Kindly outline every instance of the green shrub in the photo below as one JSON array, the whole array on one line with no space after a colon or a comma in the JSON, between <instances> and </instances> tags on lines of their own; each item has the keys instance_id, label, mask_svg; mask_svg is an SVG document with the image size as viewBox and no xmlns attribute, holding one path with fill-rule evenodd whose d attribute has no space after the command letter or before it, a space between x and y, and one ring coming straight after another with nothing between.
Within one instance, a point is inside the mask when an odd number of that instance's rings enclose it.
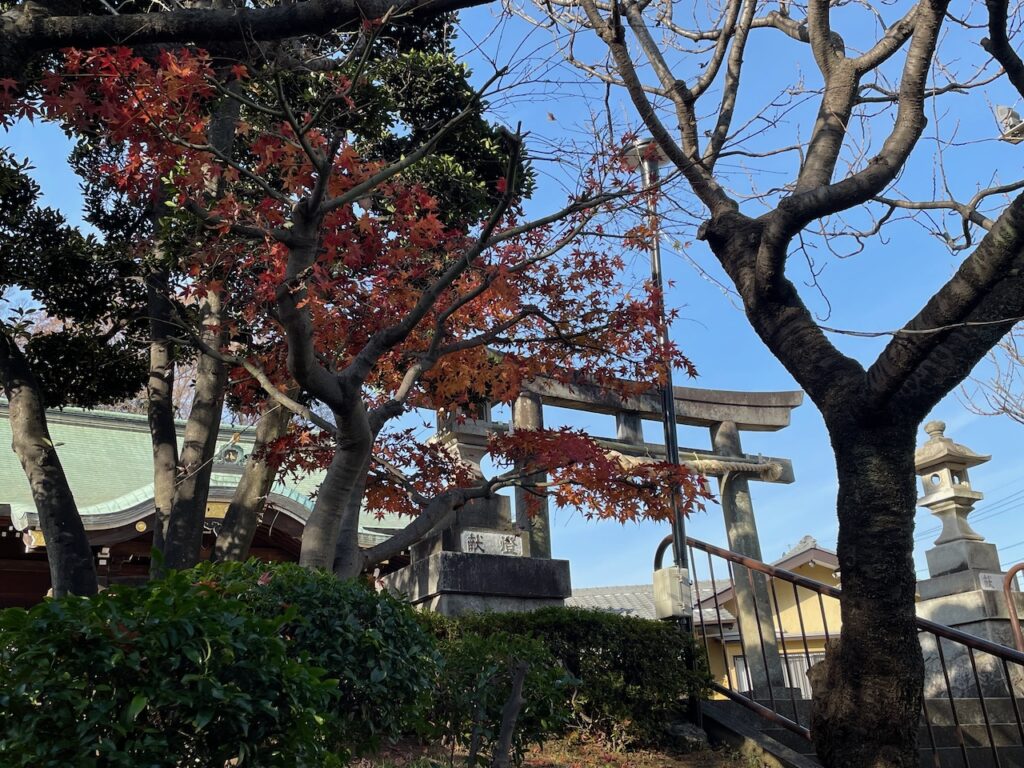
<instances>
[{"instance_id":1,"label":"green shrub","mask_svg":"<svg viewBox=\"0 0 1024 768\"><path fill-rule=\"evenodd\" d=\"M282 633L294 658L306 657L339 683L331 714L339 740L351 754L364 754L377 748L382 740L393 739L415 727L434 682L437 654L434 639L422 630L409 606L384 593L377 593L358 581L340 581L330 573L309 571L294 564L269 564L253 560L243 563L203 564L192 571L192 578L216 584L228 594L244 603L259 616L266 618L286 617Z\"/></svg>"},{"instance_id":2,"label":"green shrub","mask_svg":"<svg viewBox=\"0 0 1024 768\"><path fill-rule=\"evenodd\" d=\"M262 618L208 586L194 584L186 574L173 575L140 588L115 587L95 597L48 600L28 610L9 609L0 613L0 764L7 768L74 768L101 765L113 768L159 768L177 766L220 768L235 757L245 766L325 766L341 764L329 751L328 734L319 713L330 710L336 687L319 668L303 663L290 654L278 633L287 615L273 619Z\"/></svg>"},{"instance_id":3,"label":"green shrub","mask_svg":"<svg viewBox=\"0 0 1024 768\"><path fill-rule=\"evenodd\" d=\"M430 618L424 620L438 637L454 637L466 632L488 635L504 633L538 639L579 683L571 703L576 727L603 735L619 747L634 744L656 744L666 741L666 725L681 716L681 708L690 694L701 696L706 692L709 679L704 660L695 643L682 637L672 624L595 611L571 608L547 608L529 613L468 615L457 620ZM689 669L690 657L696 660L696 672Z\"/></svg>"},{"instance_id":4,"label":"green shrub","mask_svg":"<svg viewBox=\"0 0 1024 768\"><path fill-rule=\"evenodd\" d=\"M514 763L519 766L530 743L542 743L546 738L563 731L569 714L568 705L573 681L540 641L496 632L485 637L469 633L441 642L442 661L424 736L441 742L453 749L460 748L476 756L476 763L484 764L484 755L492 752L499 737L504 706L512 690L513 666L521 661L528 663L522 694L524 702L517 719L512 741L511 755Z\"/></svg>"}]
</instances>

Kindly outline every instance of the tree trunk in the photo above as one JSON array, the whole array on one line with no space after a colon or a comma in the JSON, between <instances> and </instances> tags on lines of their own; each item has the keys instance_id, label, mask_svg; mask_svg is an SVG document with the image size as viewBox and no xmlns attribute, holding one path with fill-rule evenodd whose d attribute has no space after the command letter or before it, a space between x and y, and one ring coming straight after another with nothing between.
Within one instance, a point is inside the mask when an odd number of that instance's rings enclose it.
<instances>
[{"instance_id":1,"label":"tree trunk","mask_svg":"<svg viewBox=\"0 0 1024 768\"><path fill-rule=\"evenodd\" d=\"M163 553L168 521L173 500L178 454L177 437L174 416L173 390L175 371L172 342L169 337L171 330L171 304L169 298L168 269L154 269L147 277L146 283L150 330L150 357L147 387L147 410L152 443L153 461L155 519L153 534L153 549ZM153 558L151 565L151 575L158 575L160 568L160 558Z\"/></svg>"},{"instance_id":2,"label":"tree trunk","mask_svg":"<svg viewBox=\"0 0 1024 768\"><path fill-rule=\"evenodd\" d=\"M216 562L223 561L242 561L248 557L251 544L280 465L280 456L267 456L267 449L274 442L285 435L292 415L290 411L269 398L264 406L256 432L252 455L248 458L225 517L222 529L217 537L212 559Z\"/></svg>"},{"instance_id":3,"label":"tree trunk","mask_svg":"<svg viewBox=\"0 0 1024 768\"><path fill-rule=\"evenodd\" d=\"M340 522L333 567L335 575L340 579L357 578L364 568L364 561L358 540L359 525L366 483L370 462L369 452L361 469L360 476L352 490Z\"/></svg>"},{"instance_id":4,"label":"tree trunk","mask_svg":"<svg viewBox=\"0 0 1024 768\"><path fill-rule=\"evenodd\" d=\"M201 353L196 378L193 406L186 425L165 545L165 566L170 569L182 569L192 567L199 561L212 466L218 437L226 385L227 367L222 361ZM221 315L221 298L216 292L209 292L204 310L202 342L213 349L221 349L224 341L224 328Z\"/></svg>"},{"instance_id":5,"label":"tree trunk","mask_svg":"<svg viewBox=\"0 0 1024 768\"><path fill-rule=\"evenodd\" d=\"M54 596L96 594L98 585L93 554L71 490L48 430L42 393L25 357L11 338L0 331L0 380L9 403L9 418L13 436L12 447L19 458L29 483L45 541Z\"/></svg>"},{"instance_id":6,"label":"tree trunk","mask_svg":"<svg viewBox=\"0 0 1024 768\"><path fill-rule=\"evenodd\" d=\"M347 412L333 411L338 429L337 448L318 493L315 505L303 531L300 558L300 565L313 569L332 570L342 521L345 511L365 477L364 467L367 463L372 447L372 434L363 402L356 392L349 395L353 402Z\"/></svg>"},{"instance_id":7,"label":"tree trunk","mask_svg":"<svg viewBox=\"0 0 1024 768\"><path fill-rule=\"evenodd\" d=\"M828 768L916 768L919 764L917 737L921 709L924 668L915 622L916 576L912 558L915 503L914 442L916 424L866 425L862 423L828 424L837 462L839 481L838 506L839 528L838 551L843 595L841 639L829 648L826 661L814 669L812 680L814 692L811 728L817 753Z\"/></svg>"}]
</instances>

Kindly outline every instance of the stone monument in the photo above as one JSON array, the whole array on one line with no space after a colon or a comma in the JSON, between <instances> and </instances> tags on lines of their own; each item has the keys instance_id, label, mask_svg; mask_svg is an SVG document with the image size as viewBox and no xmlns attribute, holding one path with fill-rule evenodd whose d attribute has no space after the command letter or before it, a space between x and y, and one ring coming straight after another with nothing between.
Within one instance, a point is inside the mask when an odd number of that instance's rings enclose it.
<instances>
[{"instance_id":1,"label":"stone monument","mask_svg":"<svg viewBox=\"0 0 1024 768\"><path fill-rule=\"evenodd\" d=\"M550 549L541 554L529 547L529 532L512 522L511 499L498 495L490 499L474 500L457 510L445 530L411 547L409 565L383 578L386 588L407 598L415 606L453 616L469 612L530 610L546 606L561 606L571 593L569 561L550 559ZM490 404L482 404L469 414L456 414L438 411L438 432L434 439L471 467L475 475L483 479L481 466L490 434L507 430L507 425L492 420Z\"/></svg>"},{"instance_id":2,"label":"stone monument","mask_svg":"<svg viewBox=\"0 0 1024 768\"><path fill-rule=\"evenodd\" d=\"M997 548L971 527L967 519L983 495L971 486L968 470L990 460L990 456L980 455L944 435L946 424L933 420L924 426L929 438L915 453L915 469L920 478L923 495L917 502L938 518L942 527L933 547L926 552L929 577L918 584L920 600L916 613L921 617L1003 645L1013 646L1013 638ZM946 642L942 646L952 697L957 698L975 698L979 693L967 648L959 644ZM922 633L922 646L926 667L925 696L946 697L947 691L939 652L932 634ZM976 652L974 661L984 696L1008 696L1006 677L1000 662L984 653ZM1021 592L1013 595L1020 612L1024 607ZM1024 690L1024 680L1014 680L1018 695Z\"/></svg>"}]
</instances>

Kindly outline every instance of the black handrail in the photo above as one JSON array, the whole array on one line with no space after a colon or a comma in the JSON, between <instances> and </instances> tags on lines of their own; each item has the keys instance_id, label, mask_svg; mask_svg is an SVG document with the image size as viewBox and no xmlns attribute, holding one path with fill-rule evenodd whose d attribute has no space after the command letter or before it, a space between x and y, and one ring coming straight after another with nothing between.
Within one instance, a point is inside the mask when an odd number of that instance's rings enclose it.
<instances>
[{"instance_id":1,"label":"black handrail","mask_svg":"<svg viewBox=\"0 0 1024 768\"><path fill-rule=\"evenodd\" d=\"M687 537L687 545L749 568L785 580L820 594L841 599L842 595L841 589L823 583L704 542ZM1008 647L920 617L916 617L916 624L919 630L924 630L944 638L1016 663L1024 664L1024 653ZM672 544L670 535L658 548Z\"/></svg>"},{"instance_id":2,"label":"black handrail","mask_svg":"<svg viewBox=\"0 0 1024 768\"><path fill-rule=\"evenodd\" d=\"M722 596L736 586L732 573L734 565L788 582L792 585L803 645L803 655L809 666L811 658L798 589L803 588L817 594L822 614L822 624L826 637L830 635L823 597L842 599L842 589L689 537L686 541L688 548L702 551L707 555L712 581L712 595L697 599L695 607L700 611L703 642L710 658L711 648L708 640L720 640L722 656L728 687L712 681L712 690L750 709L770 721L806 739L811 740L810 729L753 699L752 695L737 690L743 682L737 678L737 689L733 687L723 628ZM987 653L1002 667L1016 725L1024 748L1024 725L1018 701L1017 687L1008 664L1013 663L1024 669L1024 652L923 618L915 617L918 633L933 635L953 725L957 734L957 745L965 768L970 768L969 750L950 679L943 640L965 648L977 690L985 732L994 765L999 766L1001 761L987 699L992 695L983 692L975 652ZM777 629L780 635L788 680L794 673L789 664L790 655L785 647L785 639L791 635L782 632L778 596L772 583ZM729 585L721 590L714 578L713 555L728 562ZM929 707L925 703L922 714L934 760L939 760L939 750L934 733ZM717 638L709 634L705 625L704 613L714 609L719 627ZM655 555L655 569L660 568L666 551L672 544L672 537L668 535L660 544ZM734 622L742 645L743 631L739 615L725 619ZM768 693L774 704L774 690ZM691 551L690 562L697 565ZM794 716L799 710L794 700ZM747 686L751 685L748 666Z\"/></svg>"}]
</instances>

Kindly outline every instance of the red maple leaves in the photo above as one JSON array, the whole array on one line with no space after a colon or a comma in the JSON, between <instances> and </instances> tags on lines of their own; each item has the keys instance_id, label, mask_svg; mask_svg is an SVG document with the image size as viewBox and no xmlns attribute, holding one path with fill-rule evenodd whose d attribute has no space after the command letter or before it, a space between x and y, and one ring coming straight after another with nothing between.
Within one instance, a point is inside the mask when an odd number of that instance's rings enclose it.
<instances>
[{"instance_id":1,"label":"red maple leaves","mask_svg":"<svg viewBox=\"0 0 1024 768\"><path fill-rule=\"evenodd\" d=\"M599 163L578 198L547 223L529 222L514 203L493 221L447 223L438 199L403 173L382 174L385 162L363 157L349 136L322 122L321 111L309 106L297 111L281 100L280 82L242 64L220 65L201 50L161 51L152 61L123 48L64 51L62 67L42 76L37 94L22 94L13 81L0 80L0 120L42 117L118 150L104 170L129 197L147 206L159 193L168 200L168 218L203 230L179 256L185 300L213 291L227 296L227 316L233 352L246 356L282 389L287 381L287 343L278 320L281 295L301 296L296 307L307 319L315 354L331 371L344 371L373 343L392 338L361 380L368 410L398 401L399 413L418 406L453 409L480 401L511 403L524 381L541 375L565 381L581 377L625 392L657 381L665 361L693 370L677 348L658 344L659 301L648 289L622 287L623 250L648 248L652 234L641 226L627 231L609 249L601 216L614 208L612 198L603 197ZM678 487L688 509L708 496L703 482L668 464L626 462L578 431L562 429L506 435L491 442L494 456L521 466L523 473L548 472L546 491L560 504L584 507L591 515L625 520L667 517L666 488ZM386 429L376 438L376 467L367 497L375 509L410 510L410 487L425 497L474 479L438 445L421 443L407 430ZM303 472L329 464L334 448L331 434L304 426L270 448L288 456L287 466ZM312 218L316 252L308 267L289 279L285 269L297 244L292 228L298 214ZM342 73L318 73L320 100L352 109L352 84ZM237 102L231 118L234 152L216 148L209 139L213 117L229 99ZM261 388L241 369L235 369L234 395L241 408L257 410ZM509 191L509 178L498 178L493 186L502 196ZM410 473L399 482L394 468Z\"/></svg>"}]
</instances>

